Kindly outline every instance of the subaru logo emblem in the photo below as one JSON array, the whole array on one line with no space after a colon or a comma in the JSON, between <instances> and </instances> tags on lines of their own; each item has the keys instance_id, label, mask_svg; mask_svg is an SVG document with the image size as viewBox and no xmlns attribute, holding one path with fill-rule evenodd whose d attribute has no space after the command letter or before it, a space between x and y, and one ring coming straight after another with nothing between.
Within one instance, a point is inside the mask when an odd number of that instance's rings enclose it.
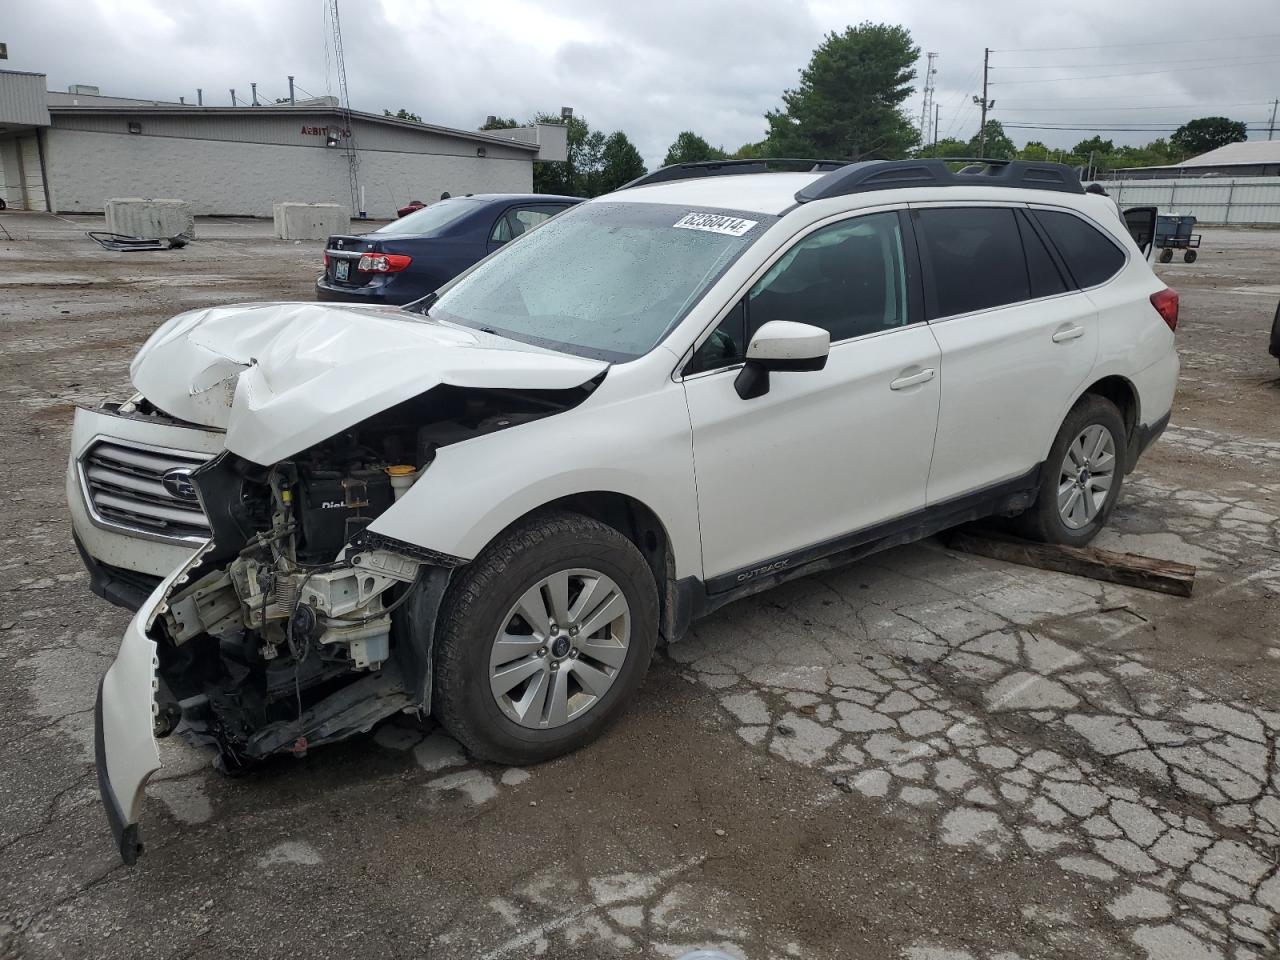
<instances>
[{"instance_id":1,"label":"subaru logo emblem","mask_svg":"<svg viewBox=\"0 0 1280 960\"><path fill-rule=\"evenodd\" d=\"M176 468L168 471L161 477L161 483L165 491L175 499L190 502L198 501L197 493L191 478L192 469L188 468Z\"/></svg>"}]
</instances>

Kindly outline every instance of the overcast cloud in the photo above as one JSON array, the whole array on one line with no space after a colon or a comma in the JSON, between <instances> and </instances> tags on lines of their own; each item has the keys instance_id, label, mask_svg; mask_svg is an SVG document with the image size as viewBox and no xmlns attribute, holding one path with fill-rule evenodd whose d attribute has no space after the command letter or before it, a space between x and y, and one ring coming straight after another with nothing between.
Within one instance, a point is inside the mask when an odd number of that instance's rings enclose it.
<instances>
[{"instance_id":1,"label":"overcast cloud","mask_svg":"<svg viewBox=\"0 0 1280 960\"><path fill-rule=\"evenodd\" d=\"M1012 124L1175 125L1196 116L1221 114L1265 127L1280 84L1280 1L1221 0L1217 3L1160 5L1119 0L1106 5L1030 4L1022 0L873 0L857 3L748 0L479 0L473 3L342 0L342 25L351 104L359 110L406 107L430 122L475 129L489 113L522 119L569 104L596 129L624 129L654 167L677 132L688 128L731 150L765 135L764 112L775 107L825 33L866 19L905 24L923 50L940 53L936 100L941 106L941 134L969 138L976 130L983 47L992 47L994 113L1017 143L1037 138L1053 146L1070 146L1089 132L1013 129ZM230 86L246 99L253 80L264 100L287 95L287 73L308 93L338 92L332 69L327 76L323 4L314 0L221 0L217 4L143 0L7 0L0 36L9 46L8 69L44 72L52 90L89 82L109 95L192 101L202 86L206 104L228 105ZM1104 132L1117 142L1143 143L1168 130ZM919 119L920 83L908 106Z\"/></svg>"}]
</instances>

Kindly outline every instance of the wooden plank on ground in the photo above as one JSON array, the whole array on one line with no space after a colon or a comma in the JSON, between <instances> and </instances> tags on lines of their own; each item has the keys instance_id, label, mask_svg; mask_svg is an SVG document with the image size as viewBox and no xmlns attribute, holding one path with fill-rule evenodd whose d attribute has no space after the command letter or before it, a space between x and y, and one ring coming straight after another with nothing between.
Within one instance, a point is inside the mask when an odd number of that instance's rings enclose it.
<instances>
[{"instance_id":1,"label":"wooden plank on ground","mask_svg":"<svg viewBox=\"0 0 1280 960\"><path fill-rule=\"evenodd\" d=\"M945 536L944 541L949 548L1009 562L1185 597L1191 596L1196 572L1195 565L1088 547L1081 548L1030 542L987 531L956 530Z\"/></svg>"}]
</instances>

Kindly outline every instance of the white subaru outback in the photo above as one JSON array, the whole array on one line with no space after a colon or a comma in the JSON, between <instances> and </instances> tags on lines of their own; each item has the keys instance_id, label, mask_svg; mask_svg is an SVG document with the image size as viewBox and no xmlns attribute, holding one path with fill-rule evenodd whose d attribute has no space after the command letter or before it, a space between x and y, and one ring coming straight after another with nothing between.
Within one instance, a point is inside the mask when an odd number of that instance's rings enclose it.
<instances>
[{"instance_id":1,"label":"white subaru outback","mask_svg":"<svg viewBox=\"0 0 1280 960\"><path fill-rule=\"evenodd\" d=\"M78 416L68 484L76 531L92 572L138 592L148 575L165 575L140 605L98 693L96 721L99 784L123 858L134 860L144 783L160 764L154 738L175 730L213 749L226 770L362 732L396 711L430 713L475 755L502 763L536 763L588 743L620 714L638 687L658 640L676 641L696 616L782 581L987 515L1013 516L1028 537L1083 545L1106 523L1127 472L1168 421L1176 380L1177 295L1158 280L1111 200L1086 193L1071 170L1048 163L984 163L955 172L940 160L807 165L797 173L759 161L670 167L562 214L406 309L287 303L198 310L171 319L150 338L130 368L138 399ZM1127 215L1148 242L1154 209Z\"/></svg>"}]
</instances>

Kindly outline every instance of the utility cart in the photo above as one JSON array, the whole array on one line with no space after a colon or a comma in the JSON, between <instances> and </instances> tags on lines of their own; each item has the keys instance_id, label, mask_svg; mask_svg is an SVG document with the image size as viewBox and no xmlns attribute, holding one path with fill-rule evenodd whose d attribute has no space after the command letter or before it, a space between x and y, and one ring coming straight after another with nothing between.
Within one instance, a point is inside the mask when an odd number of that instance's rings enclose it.
<instances>
[{"instance_id":1,"label":"utility cart","mask_svg":"<svg viewBox=\"0 0 1280 960\"><path fill-rule=\"evenodd\" d=\"M1200 245L1201 235L1193 232L1198 219L1193 215L1159 215L1157 219L1155 238L1155 246L1160 249L1159 262L1168 264L1173 258L1175 249L1183 250L1183 258L1185 263L1194 263L1197 258L1197 249Z\"/></svg>"}]
</instances>

